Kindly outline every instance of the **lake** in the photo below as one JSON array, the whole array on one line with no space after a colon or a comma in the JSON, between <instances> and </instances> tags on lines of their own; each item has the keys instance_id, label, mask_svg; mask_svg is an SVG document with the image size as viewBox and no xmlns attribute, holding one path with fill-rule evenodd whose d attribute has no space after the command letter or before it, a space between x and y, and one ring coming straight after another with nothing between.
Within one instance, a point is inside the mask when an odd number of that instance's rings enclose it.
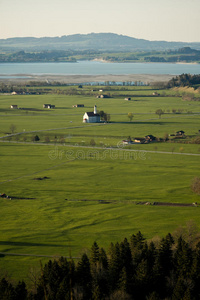
<instances>
[{"instance_id":1,"label":"lake","mask_svg":"<svg viewBox=\"0 0 200 300\"><path fill-rule=\"evenodd\" d=\"M28 74L33 75L44 75L48 74L55 75L117 75L142 74L160 74L179 75L183 73L200 74L200 64L186 64L164 63L106 63L98 61L79 61L76 63L14 63L0 63L0 77L2 78L7 77L11 78L15 77L26 77Z\"/></svg>"}]
</instances>

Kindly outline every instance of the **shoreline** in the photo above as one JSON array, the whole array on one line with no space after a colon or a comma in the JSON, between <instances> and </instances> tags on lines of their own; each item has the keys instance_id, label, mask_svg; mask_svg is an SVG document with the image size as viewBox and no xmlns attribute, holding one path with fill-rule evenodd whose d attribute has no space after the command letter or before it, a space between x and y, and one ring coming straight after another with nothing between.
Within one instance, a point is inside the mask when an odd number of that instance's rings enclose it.
<instances>
[{"instance_id":1,"label":"shoreline","mask_svg":"<svg viewBox=\"0 0 200 300\"><path fill-rule=\"evenodd\" d=\"M151 62L135 61L114 61L106 60L102 58L96 58L92 60L92 61L104 63L119 63L117 64L124 63L130 63L135 64L139 63L146 64L160 64L164 63L171 64L178 64L193 65L197 65L200 63L196 62L186 62L182 61L178 62Z\"/></svg>"},{"instance_id":2,"label":"shoreline","mask_svg":"<svg viewBox=\"0 0 200 300\"><path fill-rule=\"evenodd\" d=\"M12 74L10 75L0 74L0 77L4 76L7 78L0 78L0 82L12 84L16 83L19 84L24 84L30 82L30 81L35 82L39 81L40 82L47 81L50 83L55 81L66 84L76 84L96 82L114 81L117 82L136 81L140 81L145 83L162 82L166 82L176 75L162 74L143 74L111 75L113 74L105 75L61 75L45 74L41 75L25 74Z\"/></svg>"}]
</instances>

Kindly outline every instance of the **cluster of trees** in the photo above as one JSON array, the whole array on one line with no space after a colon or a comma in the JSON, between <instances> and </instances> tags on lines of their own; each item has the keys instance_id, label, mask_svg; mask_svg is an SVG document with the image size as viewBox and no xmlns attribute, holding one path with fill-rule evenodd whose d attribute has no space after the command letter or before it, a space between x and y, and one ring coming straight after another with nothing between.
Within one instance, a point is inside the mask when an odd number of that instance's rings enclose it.
<instances>
[{"instance_id":1,"label":"cluster of trees","mask_svg":"<svg viewBox=\"0 0 200 300\"><path fill-rule=\"evenodd\" d=\"M170 56L166 57L158 56L152 56L144 57L144 60L147 62L181 62L179 61L186 62L195 62L200 60L200 50L198 55L186 55Z\"/></svg>"},{"instance_id":2,"label":"cluster of trees","mask_svg":"<svg viewBox=\"0 0 200 300\"><path fill-rule=\"evenodd\" d=\"M159 116L160 119L161 117L161 115L165 113L164 112L162 109L158 109L154 112Z\"/></svg>"},{"instance_id":3,"label":"cluster of trees","mask_svg":"<svg viewBox=\"0 0 200 300\"><path fill-rule=\"evenodd\" d=\"M87 59L92 59L96 57L96 56L101 53L97 50L57 50L29 51L31 52L21 50L17 52L4 53L6 52L0 53L0 62L61 62L59 61L68 62L75 62L77 61L76 57L77 55L82 58Z\"/></svg>"},{"instance_id":4,"label":"cluster of trees","mask_svg":"<svg viewBox=\"0 0 200 300\"><path fill-rule=\"evenodd\" d=\"M45 62L50 61L48 62L55 61L77 62L73 55L76 55L76 52L70 51L55 51L51 50L53 51L30 52L20 51L8 54L0 54L0 62Z\"/></svg>"},{"instance_id":5,"label":"cluster of trees","mask_svg":"<svg viewBox=\"0 0 200 300\"><path fill-rule=\"evenodd\" d=\"M20 282L15 286L9 282L9 281L4 278L2 278L0 282L0 299L5 300L23 300L30 299L32 298L28 298L28 293L25 282L24 281Z\"/></svg>"},{"instance_id":6,"label":"cluster of trees","mask_svg":"<svg viewBox=\"0 0 200 300\"><path fill-rule=\"evenodd\" d=\"M166 52L156 52L152 55L143 57L145 58L143 59L148 62L177 62L181 61L188 62L193 62L200 61L200 51L193 49L192 49L189 47L184 47L174 51L175 50L170 50Z\"/></svg>"},{"instance_id":7,"label":"cluster of trees","mask_svg":"<svg viewBox=\"0 0 200 300\"><path fill-rule=\"evenodd\" d=\"M187 93L182 96L182 100L187 101L200 101L200 97L195 97L194 94L191 94ZM200 91L200 89L198 88L199 93Z\"/></svg>"},{"instance_id":8,"label":"cluster of trees","mask_svg":"<svg viewBox=\"0 0 200 300\"><path fill-rule=\"evenodd\" d=\"M152 300L171 299L196 300L200 299L200 243L197 238L195 226L191 223L187 228L188 232L187 237L179 234L179 238L169 233L166 237L156 242L147 242L141 232L132 235L129 242L126 237L121 243L111 244L107 252L102 248L99 248L98 244L94 242L91 248L90 255L84 253L77 263L62 257L54 261L50 260L43 268L41 265L41 274L37 280L35 291L28 291L24 282L19 282L16 288L4 278L0 281L0 299L12 300L17 299L23 300L27 299L38 300L44 299L59 300L67 300L78 299L89 300L114 299L127 300L132 299L139 300Z\"/></svg>"},{"instance_id":9,"label":"cluster of trees","mask_svg":"<svg viewBox=\"0 0 200 300\"><path fill-rule=\"evenodd\" d=\"M110 120L110 114L107 113L103 111L99 111L98 114L99 114L102 121L109 122Z\"/></svg>"},{"instance_id":10,"label":"cluster of trees","mask_svg":"<svg viewBox=\"0 0 200 300\"><path fill-rule=\"evenodd\" d=\"M104 60L112 62L120 62L137 61L140 59L133 53L128 54L130 55L125 54L117 56L119 55L115 54L117 55L107 55L103 57Z\"/></svg>"},{"instance_id":11,"label":"cluster of trees","mask_svg":"<svg viewBox=\"0 0 200 300\"><path fill-rule=\"evenodd\" d=\"M198 85L200 84L200 75L183 74L180 75L175 77L174 77L168 82L167 86L168 88L179 87L189 86Z\"/></svg>"},{"instance_id":12,"label":"cluster of trees","mask_svg":"<svg viewBox=\"0 0 200 300\"><path fill-rule=\"evenodd\" d=\"M182 61L187 62L195 62L200 61L200 51L193 49L189 47L184 47L177 50L159 51L148 51L129 53L112 53L112 55L106 53L101 56L104 60L116 62L135 61L156 62L178 62Z\"/></svg>"}]
</instances>

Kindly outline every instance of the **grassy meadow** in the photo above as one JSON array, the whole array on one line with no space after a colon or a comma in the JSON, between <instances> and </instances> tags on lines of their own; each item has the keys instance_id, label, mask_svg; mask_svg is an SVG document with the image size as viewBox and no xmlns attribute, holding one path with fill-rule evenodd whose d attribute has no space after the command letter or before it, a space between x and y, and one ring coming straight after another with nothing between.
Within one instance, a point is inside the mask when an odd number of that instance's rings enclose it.
<instances>
[{"instance_id":1,"label":"grassy meadow","mask_svg":"<svg viewBox=\"0 0 200 300\"><path fill-rule=\"evenodd\" d=\"M6 193L11 199L1 199L0 222L0 252L5 253L0 255L0 273L6 272L12 277L18 279L27 279L31 268L39 269L39 261L46 262L49 256L63 255L77 257L95 241L102 247L107 247L111 241L118 241L140 230L148 240L156 236L161 237L192 220L200 227L199 207L190 207L143 205L137 203L167 202L189 204L199 201L199 196L193 193L190 187L192 179L199 175L200 145L191 143L192 139L198 136L200 128L199 116L200 103L196 101L182 101L181 97L172 96L171 91L165 91L165 97L152 97L153 90L148 87L127 87L127 91L118 91L116 86L112 88L113 98L98 99L93 95L62 95L58 94L34 95L0 95L0 193ZM123 147L121 141L129 136L134 137L143 137L150 134L162 139L166 133L172 134L180 130L184 130L187 138L154 143L134 145ZM110 123L92 124L82 124L84 111L92 111L96 103L98 111L102 110L111 115ZM54 104L56 108L51 110L43 109L43 103ZM160 108L166 112L160 118L154 112ZM14 110L10 109L10 104L16 104L23 109ZM30 256L9 256L4 254L30 254ZM15 125L14 133L21 133L17 135L11 135L11 124ZM131 95L131 101L124 101L125 94ZM85 108L72 108L76 104L84 104ZM131 123L127 116L130 111L134 116ZM41 139L37 142L32 142L35 135ZM182 111L177 114L172 113L173 109ZM87 93L89 86L82 89ZM91 139L96 143L91 146Z\"/></svg>"}]
</instances>

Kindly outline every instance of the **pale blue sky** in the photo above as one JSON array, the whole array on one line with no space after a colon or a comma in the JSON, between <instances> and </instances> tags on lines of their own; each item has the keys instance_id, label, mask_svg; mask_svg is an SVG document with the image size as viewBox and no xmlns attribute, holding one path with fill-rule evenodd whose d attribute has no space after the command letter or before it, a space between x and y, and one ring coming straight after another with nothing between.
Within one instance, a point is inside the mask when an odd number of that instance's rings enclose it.
<instances>
[{"instance_id":1,"label":"pale blue sky","mask_svg":"<svg viewBox=\"0 0 200 300\"><path fill-rule=\"evenodd\" d=\"M32 36L36 37L51 36L59 36L79 33L84 34L93 32L97 33L102 32L111 32L126 35L137 38L152 40L183 41L186 42L200 42L200 0L103 0L99 1L93 0L58 0L54 1L50 0L0 0L0 38Z\"/></svg>"}]
</instances>

